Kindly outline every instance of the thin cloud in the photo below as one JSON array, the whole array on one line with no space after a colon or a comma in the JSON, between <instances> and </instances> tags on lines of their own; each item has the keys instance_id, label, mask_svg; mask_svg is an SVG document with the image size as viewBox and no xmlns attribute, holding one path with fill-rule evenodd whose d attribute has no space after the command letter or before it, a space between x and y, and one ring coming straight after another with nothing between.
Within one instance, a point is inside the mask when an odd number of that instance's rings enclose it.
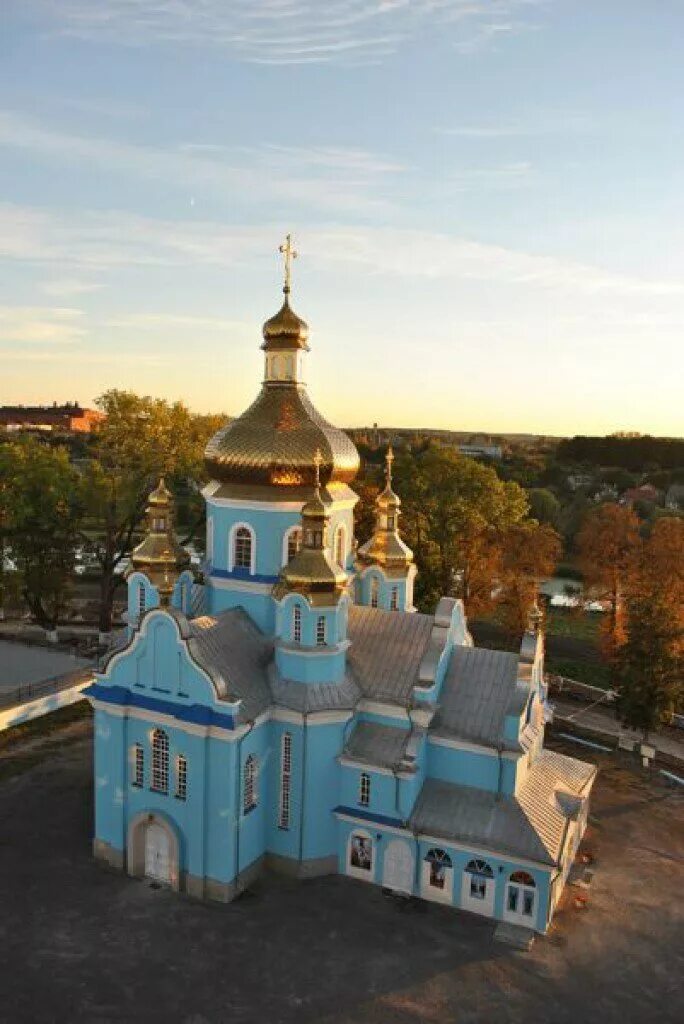
<instances>
[{"instance_id":1,"label":"thin cloud","mask_svg":"<svg viewBox=\"0 0 684 1024\"><path fill-rule=\"evenodd\" d=\"M81 322L84 315L80 309L19 306L6 306L0 306L0 343L43 344L68 344L78 341L86 336L86 331Z\"/></svg>"},{"instance_id":2,"label":"thin cloud","mask_svg":"<svg viewBox=\"0 0 684 1024\"><path fill-rule=\"evenodd\" d=\"M55 32L88 40L101 39L135 47L153 44L209 45L227 51L248 62L286 64L333 62L342 63L373 62L400 49L426 27L438 26L461 52L470 52L495 37L525 28L527 13L543 0L324 0L250 0L249 4L223 0L139 0L109 0L100 4L87 0L24 0Z\"/></svg>"}]
</instances>

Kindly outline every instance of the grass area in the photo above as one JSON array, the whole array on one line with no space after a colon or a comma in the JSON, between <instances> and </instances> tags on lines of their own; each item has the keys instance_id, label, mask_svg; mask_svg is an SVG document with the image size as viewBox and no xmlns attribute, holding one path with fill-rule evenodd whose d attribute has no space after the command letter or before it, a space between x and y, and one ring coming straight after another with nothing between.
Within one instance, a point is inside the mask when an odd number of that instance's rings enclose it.
<instances>
[{"instance_id":1,"label":"grass area","mask_svg":"<svg viewBox=\"0 0 684 1024\"><path fill-rule=\"evenodd\" d=\"M609 668L604 662L598 660L594 661L575 659L560 658L547 655L545 659L545 670L550 673L561 675L573 680L606 689L611 687Z\"/></svg>"},{"instance_id":2,"label":"grass area","mask_svg":"<svg viewBox=\"0 0 684 1024\"><path fill-rule=\"evenodd\" d=\"M599 633L602 617L601 613L594 613L571 609L565 609L549 608L546 619L546 634L579 639L592 644L598 644Z\"/></svg>"},{"instance_id":3,"label":"grass area","mask_svg":"<svg viewBox=\"0 0 684 1024\"><path fill-rule=\"evenodd\" d=\"M88 701L85 699L32 720L9 728L0 733L0 755L15 746L38 739L48 739L52 734L60 731L66 726L83 719L92 718L92 710Z\"/></svg>"}]
</instances>

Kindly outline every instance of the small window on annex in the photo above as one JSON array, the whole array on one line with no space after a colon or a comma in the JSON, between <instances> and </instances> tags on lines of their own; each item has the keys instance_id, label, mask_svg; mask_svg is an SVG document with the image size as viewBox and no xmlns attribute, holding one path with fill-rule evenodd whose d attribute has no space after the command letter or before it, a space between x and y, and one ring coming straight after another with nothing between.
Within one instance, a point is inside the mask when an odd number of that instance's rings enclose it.
<instances>
[{"instance_id":1,"label":"small window on annex","mask_svg":"<svg viewBox=\"0 0 684 1024\"><path fill-rule=\"evenodd\" d=\"M184 801L187 799L187 760L185 756L179 755L176 761L176 791L175 795L177 799Z\"/></svg>"},{"instance_id":2,"label":"small window on annex","mask_svg":"<svg viewBox=\"0 0 684 1024\"><path fill-rule=\"evenodd\" d=\"M452 862L450 857L444 850L437 848L433 848L428 851L425 859L430 864L429 883L430 886L437 889L444 890L446 883L447 875L447 871L452 869Z\"/></svg>"},{"instance_id":3,"label":"small window on annex","mask_svg":"<svg viewBox=\"0 0 684 1024\"><path fill-rule=\"evenodd\" d=\"M301 549L302 543L302 529L298 527L289 532L287 540L287 562L289 563Z\"/></svg>"},{"instance_id":4,"label":"small window on annex","mask_svg":"<svg viewBox=\"0 0 684 1024\"><path fill-rule=\"evenodd\" d=\"M474 859L467 864L465 870L470 876L470 896L475 899L480 899L484 900L486 896L487 882L494 877L492 868L488 863L482 860Z\"/></svg>"},{"instance_id":5,"label":"small window on annex","mask_svg":"<svg viewBox=\"0 0 684 1024\"><path fill-rule=\"evenodd\" d=\"M371 607L376 608L378 607L379 595L379 582L377 576L373 576L371 579L370 590L370 603Z\"/></svg>"},{"instance_id":6,"label":"small window on annex","mask_svg":"<svg viewBox=\"0 0 684 1024\"><path fill-rule=\"evenodd\" d=\"M321 615L317 617L316 628L316 644L323 647L326 643L326 623L325 616Z\"/></svg>"},{"instance_id":7,"label":"small window on annex","mask_svg":"<svg viewBox=\"0 0 684 1024\"><path fill-rule=\"evenodd\" d=\"M398 610L399 604L399 593L398 586L393 586L391 590L390 601L390 610Z\"/></svg>"},{"instance_id":8,"label":"small window on annex","mask_svg":"<svg viewBox=\"0 0 684 1024\"><path fill-rule=\"evenodd\" d=\"M292 618L292 638L295 643L301 643L302 637L302 615L300 605L295 605L293 609Z\"/></svg>"},{"instance_id":9,"label":"small window on annex","mask_svg":"<svg viewBox=\"0 0 684 1024\"><path fill-rule=\"evenodd\" d=\"M136 743L133 749L133 777L132 784L136 787L143 787L144 783L144 750L142 744Z\"/></svg>"},{"instance_id":10,"label":"small window on annex","mask_svg":"<svg viewBox=\"0 0 684 1024\"><path fill-rule=\"evenodd\" d=\"M245 814L255 808L258 802L257 782L258 770L258 763L255 755L250 754L245 761L244 772L244 783L243 810Z\"/></svg>"},{"instance_id":11,"label":"small window on annex","mask_svg":"<svg viewBox=\"0 0 684 1024\"><path fill-rule=\"evenodd\" d=\"M233 566L235 568L251 570L253 539L251 531L246 527L239 527L236 531L234 539Z\"/></svg>"},{"instance_id":12,"label":"small window on annex","mask_svg":"<svg viewBox=\"0 0 684 1024\"><path fill-rule=\"evenodd\" d=\"M359 804L362 806L369 806L370 801L371 781L370 775L363 771L360 776L359 791Z\"/></svg>"},{"instance_id":13,"label":"small window on annex","mask_svg":"<svg viewBox=\"0 0 684 1024\"><path fill-rule=\"evenodd\" d=\"M169 742L167 734L163 730L155 729L152 735L152 775L151 786L152 790L162 793L168 793L169 765Z\"/></svg>"}]
</instances>

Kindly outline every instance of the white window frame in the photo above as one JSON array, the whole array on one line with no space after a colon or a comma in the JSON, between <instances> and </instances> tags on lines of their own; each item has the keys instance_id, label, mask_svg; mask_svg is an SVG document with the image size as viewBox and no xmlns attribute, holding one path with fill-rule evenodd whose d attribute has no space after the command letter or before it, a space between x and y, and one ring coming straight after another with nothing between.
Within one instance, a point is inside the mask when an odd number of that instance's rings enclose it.
<instances>
[{"instance_id":1,"label":"white window frame","mask_svg":"<svg viewBox=\"0 0 684 1024\"><path fill-rule=\"evenodd\" d=\"M133 745L132 752L132 785L136 788L144 788L144 761L145 761L143 744L138 742Z\"/></svg>"},{"instance_id":2,"label":"white window frame","mask_svg":"<svg viewBox=\"0 0 684 1024\"><path fill-rule=\"evenodd\" d=\"M372 882L374 880L375 868L375 843L370 833L362 829L352 829L349 834L347 845L347 855L346 868L347 874L353 877ZM370 859L368 867L363 867L353 864L352 859L354 851L354 838L364 839L369 845L370 855Z\"/></svg>"},{"instance_id":3,"label":"white window frame","mask_svg":"<svg viewBox=\"0 0 684 1024\"><path fill-rule=\"evenodd\" d=\"M391 587L390 598L390 610L396 611L399 610L399 589L398 585L394 585Z\"/></svg>"},{"instance_id":4,"label":"white window frame","mask_svg":"<svg viewBox=\"0 0 684 1024\"><path fill-rule=\"evenodd\" d=\"M449 904L453 903L453 893L454 873L452 856L444 849L440 847L431 847L423 858L421 871L422 875L422 894L425 898L438 902ZM435 884L433 877L433 864L440 864L443 870L443 882L441 886ZM439 854L443 856L435 856Z\"/></svg>"},{"instance_id":5,"label":"white window frame","mask_svg":"<svg viewBox=\"0 0 684 1024\"><path fill-rule=\"evenodd\" d=\"M138 620L140 620L146 610L146 602L147 598L145 585L141 580L137 585L137 610Z\"/></svg>"},{"instance_id":6,"label":"white window frame","mask_svg":"<svg viewBox=\"0 0 684 1024\"><path fill-rule=\"evenodd\" d=\"M187 797L187 771L188 767L187 758L182 754L177 756L176 761L176 788L175 797L180 800L186 801Z\"/></svg>"},{"instance_id":7,"label":"white window frame","mask_svg":"<svg viewBox=\"0 0 684 1024\"><path fill-rule=\"evenodd\" d=\"M302 643L302 613L300 604L295 604L292 610L292 641L295 643Z\"/></svg>"},{"instance_id":8,"label":"white window frame","mask_svg":"<svg viewBox=\"0 0 684 1024\"><path fill-rule=\"evenodd\" d=\"M250 554L250 563L248 571L250 575L255 575L256 559L256 534L254 529L248 522L237 522L231 527L229 535L228 564L228 571L232 572L237 568L235 561L235 556L237 536L238 531L243 529L248 531L251 539ZM248 567L239 567L244 570Z\"/></svg>"},{"instance_id":9,"label":"white window frame","mask_svg":"<svg viewBox=\"0 0 684 1024\"><path fill-rule=\"evenodd\" d=\"M370 607L375 608L379 608L379 600L380 582L378 577L375 574L371 576L370 583Z\"/></svg>"},{"instance_id":10,"label":"white window frame","mask_svg":"<svg viewBox=\"0 0 684 1024\"><path fill-rule=\"evenodd\" d=\"M281 738L281 764L278 827L282 830L289 830L290 826L291 806L292 762L292 733L284 732Z\"/></svg>"},{"instance_id":11,"label":"white window frame","mask_svg":"<svg viewBox=\"0 0 684 1024\"><path fill-rule=\"evenodd\" d=\"M254 753L250 753L245 760L243 775L243 813L246 814L255 809L258 804L258 759Z\"/></svg>"},{"instance_id":12,"label":"white window frame","mask_svg":"<svg viewBox=\"0 0 684 1024\"><path fill-rule=\"evenodd\" d=\"M345 567L347 552L347 532L344 523L339 523L335 530L334 541L334 557L336 562L341 568Z\"/></svg>"},{"instance_id":13,"label":"white window frame","mask_svg":"<svg viewBox=\"0 0 684 1024\"><path fill-rule=\"evenodd\" d=\"M359 782L359 795L358 802L360 806L367 807L370 805L371 788L371 777L369 773L365 772L361 772Z\"/></svg>"},{"instance_id":14,"label":"white window frame","mask_svg":"<svg viewBox=\"0 0 684 1024\"><path fill-rule=\"evenodd\" d=\"M150 788L155 792L168 795L169 775L169 740L168 735L164 730L154 729L151 739L152 747L152 766Z\"/></svg>"},{"instance_id":15,"label":"white window frame","mask_svg":"<svg viewBox=\"0 0 684 1024\"><path fill-rule=\"evenodd\" d=\"M327 624L325 615L318 615L316 622L316 631L315 636L316 646L327 646Z\"/></svg>"},{"instance_id":16,"label":"white window frame","mask_svg":"<svg viewBox=\"0 0 684 1024\"><path fill-rule=\"evenodd\" d=\"M303 541L303 532L300 525L294 525L287 530L283 535L282 556L282 565L284 566L288 565L291 560L289 556L289 550L291 539L299 532L299 543L297 548L297 552L301 549Z\"/></svg>"}]
</instances>

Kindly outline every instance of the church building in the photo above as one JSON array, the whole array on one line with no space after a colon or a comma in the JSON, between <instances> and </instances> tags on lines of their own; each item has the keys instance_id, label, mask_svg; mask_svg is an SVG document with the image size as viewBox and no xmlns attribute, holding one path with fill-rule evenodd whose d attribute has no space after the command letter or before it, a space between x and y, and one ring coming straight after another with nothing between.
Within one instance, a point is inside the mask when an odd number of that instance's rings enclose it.
<instances>
[{"instance_id":1,"label":"church building","mask_svg":"<svg viewBox=\"0 0 684 1024\"><path fill-rule=\"evenodd\" d=\"M442 597L432 615L414 610L414 556L400 536L401 499L393 490L391 450L371 538L355 539L353 482L360 463L352 441L316 411L305 388L309 328L289 306L291 245L287 239L284 305L263 327L264 381L253 405L217 433L206 448L206 562L199 578L175 536L172 497L162 480L149 497L145 538L132 554L128 574L128 625L87 692L94 709L95 856L107 864L198 897L229 902L267 868L304 878L337 872L401 895L419 897L544 932L548 927L586 824L595 766L544 749L544 642L538 616L533 615L518 654L474 647L460 601Z\"/></svg>"}]
</instances>

